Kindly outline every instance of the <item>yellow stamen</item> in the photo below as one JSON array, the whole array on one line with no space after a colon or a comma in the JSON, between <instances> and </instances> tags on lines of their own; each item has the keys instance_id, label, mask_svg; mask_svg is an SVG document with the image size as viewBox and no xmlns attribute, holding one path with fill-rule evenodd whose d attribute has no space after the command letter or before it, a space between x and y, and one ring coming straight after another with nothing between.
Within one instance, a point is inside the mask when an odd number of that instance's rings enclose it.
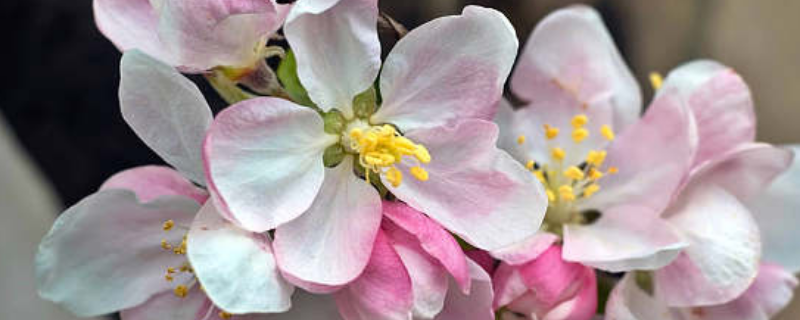
<instances>
[{"instance_id":1,"label":"yellow stamen","mask_svg":"<svg viewBox=\"0 0 800 320\"><path fill-rule=\"evenodd\" d=\"M172 246L168 243L166 239L162 239L161 241L161 245L162 249L167 250L171 250L172 248Z\"/></svg>"},{"instance_id":2,"label":"yellow stamen","mask_svg":"<svg viewBox=\"0 0 800 320\"><path fill-rule=\"evenodd\" d=\"M607 153L606 151L597 151L591 150L593 151L589 151L587 157L586 162L591 165L598 167L602 165L606 157Z\"/></svg>"},{"instance_id":3,"label":"yellow stamen","mask_svg":"<svg viewBox=\"0 0 800 320\"><path fill-rule=\"evenodd\" d=\"M657 72L651 72L649 76L650 81L652 86L654 90L656 90L660 89L663 84L663 78L661 74Z\"/></svg>"},{"instance_id":4,"label":"yellow stamen","mask_svg":"<svg viewBox=\"0 0 800 320\"><path fill-rule=\"evenodd\" d=\"M421 163L426 164L430 162L431 161L431 157L428 151L425 147L421 145L417 145L415 151L414 149L414 154L415 158L421 162Z\"/></svg>"},{"instance_id":5,"label":"yellow stamen","mask_svg":"<svg viewBox=\"0 0 800 320\"><path fill-rule=\"evenodd\" d=\"M560 198L561 200L569 202L570 201L574 201L576 197L575 197L572 186L567 185L563 185L558 188Z\"/></svg>"},{"instance_id":6,"label":"yellow stamen","mask_svg":"<svg viewBox=\"0 0 800 320\"><path fill-rule=\"evenodd\" d=\"M559 129L546 124L544 125L545 135L548 140L550 140L554 139L558 136L559 132Z\"/></svg>"},{"instance_id":7,"label":"yellow stamen","mask_svg":"<svg viewBox=\"0 0 800 320\"><path fill-rule=\"evenodd\" d=\"M168 274L165 275L165 280L169 282L171 282L175 279L174 278L172 275Z\"/></svg>"},{"instance_id":8,"label":"yellow stamen","mask_svg":"<svg viewBox=\"0 0 800 320\"><path fill-rule=\"evenodd\" d=\"M552 148L551 153L552 158L553 158L559 161L563 160L565 157L565 152L562 148L554 147L556 148Z\"/></svg>"},{"instance_id":9,"label":"yellow stamen","mask_svg":"<svg viewBox=\"0 0 800 320\"><path fill-rule=\"evenodd\" d=\"M601 135L607 139L607 140L612 141L615 139L615 135L613 131L609 125L603 125L600 130L601 130Z\"/></svg>"},{"instance_id":10,"label":"yellow stamen","mask_svg":"<svg viewBox=\"0 0 800 320\"><path fill-rule=\"evenodd\" d=\"M548 189L546 189L546 194L548 198L549 201L552 202L556 200L555 194L554 194L552 190Z\"/></svg>"},{"instance_id":11,"label":"yellow stamen","mask_svg":"<svg viewBox=\"0 0 800 320\"><path fill-rule=\"evenodd\" d=\"M614 174L618 173L618 169L619 168L611 166L613 167L609 167L607 173L610 174Z\"/></svg>"},{"instance_id":12,"label":"yellow stamen","mask_svg":"<svg viewBox=\"0 0 800 320\"><path fill-rule=\"evenodd\" d=\"M429 177L428 172L424 169L418 166L417 166L410 168L410 173L417 179L421 181L427 181Z\"/></svg>"},{"instance_id":13,"label":"yellow stamen","mask_svg":"<svg viewBox=\"0 0 800 320\"><path fill-rule=\"evenodd\" d=\"M571 123L572 127L576 129L582 128L587 122L588 124L588 117L584 114L579 114L572 118Z\"/></svg>"},{"instance_id":14,"label":"yellow stamen","mask_svg":"<svg viewBox=\"0 0 800 320\"><path fill-rule=\"evenodd\" d=\"M533 170L535 167L535 161L531 160L530 160L525 164L527 165L525 165L528 170Z\"/></svg>"},{"instance_id":15,"label":"yellow stamen","mask_svg":"<svg viewBox=\"0 0 800 320\"><path fill-rule=\"evenodd\" d=\"M517 143L521 145L525 143L526 139L525 135L519 135L517 139Z\"/></svg>"},{"instance_id":16,"label":"yellow stamen","mask_svg":"<svg viewBox=\"0 0 800 320\"><path fill-rule=\"evenodd\" d=\"M185 298L187 296L188 292L188 288L184 285L179 285L175 287L173 291L176 296L181 298Z\"/></svg>"},{"instance_id":17,"label":"yellow stamen","mask_svg":"<svg viewBox=\"0 0 800 320\"><path fill-rule=\"evenodd\" d=\"M164 231L168 231L172 229L173 228L175 223L174 222L173 220L168 220L163 223L162 228Z\"/></svg>"},{"instance_id":18,"label":"yellow stamen","mask_svg":"<svg viewBox=\"0 0 800 320\"><path fill-rule=\"evenodd\" d=\"M597 180L603 177L604 174L600 171L595 169L596 168L591 168L588 173L589 178L592 180Z\"/></svg>"},{"instance_id":19,"label":"yellow stamen","mask_svg":"<svg viewBox=\"0 0 800 320\"><path fill-rule=\"evenodd\" d=\"M540 181L544 184L548 183L547 182L544 175L542 171L535 171L534 173L535 175L538 179Z\"/></svg>"},{"instance_id":20,"label":"yellow stamen","mask_svg":"<svg viewBox=\"0 0 800 320\"><path fill-rule=\"evenodd\" d=\"M391 183L393 187L399 187L402 181L402 172L400 172L397 168L393 167L391 167L385 173L387 181Z\"/></svg>"},{"instance_id":21,"label":"yellow stamen","mask_svg":"<svg viewBox=\"0 0 800 320\"><path fill-rule=\"evenodd\" d=\"M572 138L574 142L579 143L580 143L586 139L589 135L589 131L587 129L583 128L578 128L580 129L575 129L572 134Z\"/></svg>"},{"instance_id":22,"label":"yellow stamen","mask_svg":"<svg viewBox=\"0 0 800 320\"><path fill-rule=\"evenodd\" d=\"M600 190L600 186L596 184L591 184L585 188L583 192L585 197L587 198L590 197L598 191Z\"/></svg>"},{"instance_id":23,"label":"yellow stamen","mask_svg":"<svg viewBox=\"0 0 800 320\"><path fill-rule=\"evenodd\" d=\"M582 170L575 166L572 166L568 168L568 169L564 171L564 175L569 178L575 180L582 180L585 176Z\"/></svg>"}]
</instances>

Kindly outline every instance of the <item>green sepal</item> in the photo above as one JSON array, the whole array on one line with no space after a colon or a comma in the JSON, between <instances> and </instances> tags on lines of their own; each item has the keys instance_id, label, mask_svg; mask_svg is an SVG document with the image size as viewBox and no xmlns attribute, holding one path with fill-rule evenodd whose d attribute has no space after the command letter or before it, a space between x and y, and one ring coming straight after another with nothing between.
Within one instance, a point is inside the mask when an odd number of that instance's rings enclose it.
<instances>
[{"instance_id":1,"label":"green sepal","mask_svg":"<svg viewBox=\"0 0 800 320\"><path fill-rule=\"evenodd\" d=\"M651 272L643 271L634 271L635 281L640 288L651 296L654 294L654 286L652 274Z\"/></svg>"},{"instance_id":2,"label":"green sepal","mask_svg":"<svg viewBox=\"0 0 800 320\"><path fill-rule=\"evenodd\" d=\"M346 126L347 121L341 112L337 109L334 109L322 114L323 119L324 123L324 132L331 134L338 135L342 134Z\"/></svg>"},{"instance_id":3,"label":"green sepal","mask_svg":"<svg viewBox=\"0 0 800 320\"><path fill-rule=\"evenodd\" d=\"M376 110L376 91L372 85L369 89L356 96L353 100L353 110L356 117L364 119L368 119Z\"/></svg>"},{"instance_id":4,"label":"green sepal","mask_svg":"<svg viewBox=\"0 0 800 320\"><path fill-rule=\"evenodd\" d=\"M325 149L323 156L323 163L325 167L334 167L342 162L346 154L344 149L342 145L337 143L337 144L332 145Z\"/></svg>"},{"instance_id":5,"label":"green sepal","mask_svg":"<svg viewBox=\"0 0 800 320\"><path fill-rule=\"evenodd\" d=\"M288 50L285 57L278 66L277 75L286 92L293 101L304 106L315 107L314 103L310 99L306 90L301 83L297 74L297 65L295 57L292 51Z\"/></svg>"}]
</instances>

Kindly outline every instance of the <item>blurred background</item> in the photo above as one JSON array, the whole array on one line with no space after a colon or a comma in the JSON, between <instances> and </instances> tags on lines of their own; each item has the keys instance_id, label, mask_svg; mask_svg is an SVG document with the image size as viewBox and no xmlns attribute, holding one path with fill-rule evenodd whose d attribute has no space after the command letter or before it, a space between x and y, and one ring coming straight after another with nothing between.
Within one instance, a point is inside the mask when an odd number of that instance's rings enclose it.
<instances>
[{"instance_id":1,"label":"blurred background","mask_svg":"<svg viewBox=\"0 0 800 320\"><path fill-rule=\"evenodd\" d=\"M93 20L90 0L4 0L0 5L0 18L4 32L2 56L4 74L0 79L0 238L0 319L73 319L68 314L36 297L32 264L36 246L60 210L96 190L105 179L117 171L139 165L162 163L130 130L120 117L117 97L119 52L97 31ZM559 0L380 0L385 12L410 28L440 16L459 13L465 4L476 4L496 8L509 16L523 42L539 20L549 12L572 3L588 3L600 10L626 60L642 85L646 101L652 95L646 75L653 70L664 74L681 63L697 58L712 58L735 68L750 85L756 104L759 140L779 144L800 142L800 82L800 18L800 1L672 0L668 1L616 0L573 1ZM800 301L778 318L784 320L800 319ZM216 97L203 82L199 83L210 99Z\"/></svg>"}]
</instances>

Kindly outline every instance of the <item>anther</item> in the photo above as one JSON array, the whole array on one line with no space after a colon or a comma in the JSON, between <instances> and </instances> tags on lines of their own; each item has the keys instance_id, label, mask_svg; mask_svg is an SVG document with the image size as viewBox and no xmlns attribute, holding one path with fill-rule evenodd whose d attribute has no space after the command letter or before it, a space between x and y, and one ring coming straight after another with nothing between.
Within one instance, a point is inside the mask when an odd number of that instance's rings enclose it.
<instances>
[{"instance_id":1,"label":"anther","mask_svg":"<svg viewBox=\"0 0 800 320\"><path fill-rule=\"evenodd\" d=\"M614 174L618 173L618 169L619 168L611 166L613 167L609 167L607 173L610 174Z\"/></svg>"},{"instance_id":2,"label":"anther","mask_svg":"<svg viewBox=\"0 0 800 320\"><path fill-rule=\"evenodd\" d=\"M589 132L587 129L583 128L578 128L580 129L575 129L572 133L572 137L573 141L577 143L581 143L583 141L589 136Z\"/></svg>"},{"instance_id":3,"label":"anther","mask_svg":"<svg viewBox=\"0 0 800 320\"><path fill-rule=\"evenodd\" d=\"M220 311L218 314L218 316L222 319L230 319L232 318L232 314L228 313L224 311Z\"/></svg>"},{"instance_id":4,"label":"anther","mask_svg":"<svg viewBox=\"0 0 800 320\"><path fill-rule=\"evenodd\" d=\"M558 188L560 199L564 201L571 201L575 200L575 197L574 192L572 187L568 185L563 185Z\"/></svg>"},{"instance_id":5,"label":"anther","mask_svg":"<svg viewBox=\"0 0 800 320\"><path fill-rule=\"evenodd\" d=\"M568 168L568 169L564 171L564 175L569 178L575 180L582 180L585 176L582 170L575 166L572 166Z\"/></svg>"},{"instance_id":6,"label":"anther","mask_svg":"<svg viewBox=\"0 0 800 320\"><path fill-rule=\"evenodd\" d=\"M545 135L548 140L550 140L554 139L558 136L559 132L559 129L546 124L544 125Z\"/></svg>"},{"instance_id":7,"label":"anther","mask_svg":"<svg viewBox=\"0 0 800 320\"><path fill-rule=\"evenodd\" d=\"M650 81L652 86L654 90L656 90L660 89L663 84L663 78L660 73L656 72L651 72L649 76Z\"/></svg>"},{"instance_id":8,"label":"anther","mask_svg":"<svg viewBox=\"0 0 800 320\"><path fill-rule=\"evenodd\" d=\"M424 169L418 166L416 166L410 168L410 173L417 179L421 181L427 181L429 177L428 172Z\"/></svg>"},{"instance_id":9,"label":"anther","mask_svg":"<svg viewBox=\"0 0 800 320\"><path fill-rule=\"evenodd\" d=\"M526 139L525 135L519 135L517 139L517 143L521 145L525 143Z\"/></svg>"},{"instance_id":10,"label":"anther","mask_svg":"<svg viewBox=\"0 0 800 320\"><path fill-rule=\"evenodd\" d=\"M162 239L161 241L161 245L162 249L167 250L171 250L172 248L172 246L168 243L166 239Z\"/></svg>"},{"instance_id":11,"label":"anther","mask_svg":"<svg viewBox=\"0 0 800 320\"><path fill-rule=\"evenodd\" d=\"M603 137L610 141L612 141L615 139L615 135L613 131L609 125L603 125L600 130Z\"/></svg>"},{"instance_id":12,"label":"anther","mask_svg":"<svg viewBox=\"0 0 800 320\"><path fill-rule=\"evenodd\" d=\"M590 197L598 191L600 190L600 186L596 184L592 184L588 186L583 190L583 196L586 198Z\"/></svg>"},{"instance_id":13,"label":"anther","mask_svg":"<svg viewBox=\"0 0 800 320\"><path fill-rule=\"evenodd\" d=\"M591 165L598 167L602 165L606 157L607 153L607 152L603 150L601 151L597 151L591 150L593 151L589 151L587 157L586 162Z\"/></svg>"},{"instance_id":14,"label":"anther","mask_svg":"<svg viewBox=\"0 0 800 320\"><path fill-rule=\"evenodd\" d=\"M564 159L565 157L565 152L562 148L556 147L551 149L551 154L552 158L553 158L560 161Z\"/></svg>"},{"instance_id":15,"label":"anther","mask_svg":"<svg viewBox=\"0 0 800 320\"><path fill-rule=\"evenodd\" d=\"M548 189L546 189L546 194L550 202L554 202L556 199L555 195L552 190Z\"/></svg>"},{"instance_id":16,"label":"anther","mask_svg":"<svg viewBox=\"0 0 800 320\"><path fill-rule=\"evenodd\" d=\"M402 181L402 172L396 168L395 167L391 167L385 173L387 181L391 183L393 187L399 187Z\"/></svg>"},{"instance_id":17,"label":"anther","mask_svg":"<svg viewBox=\"0 0 800 320\"><path fill-rule=\"evenodd\" d=\"M185 298L187 296L188 292L188 288L184 285L179 285L175 287L173 291L176 296L181 298Z\"/></svg>"},{"instance_id":18,"label":"anther","mask_svg":"<svg viewBox=\"0 0 800 320\"><path fill-rule=\"evenodd\" d=\"M531 160L530 160L528 161L527 161L526 165L525 165L528 170L533 170L535 166L535 161Z\"/></svg>"},{"instance_id":19,"label":"anther","mask_svg":"<svg viewBox=\"0 0 800 320\"><path fill-rule=\"evenodd\" d=\"M571 121L571 125L576 129L582 128L587 122L588 124L588 117L584 114L574 116Z\"/></svg>"},{"instance_id":20,"label":"anther","mask_svg":"<svg viewBox=\"0 0 800 320\"><path fill-rule=\"evenodd\" d=\"M162 228L164 231L168 231L172 229L173 228L175 224L173 220L167 220L163 223Z\"/></svg>"},{"instance_id":21,"label":"anther","mask_svg":"<svg viewBox=\"0 0 800 320\"><path fill-rule=\"evenodd\" d=\"M603 177L603 173L601 171L594 168L591 168L588 173L589 178L592 180L597 180Z\"/></svg>"}]
</instances>

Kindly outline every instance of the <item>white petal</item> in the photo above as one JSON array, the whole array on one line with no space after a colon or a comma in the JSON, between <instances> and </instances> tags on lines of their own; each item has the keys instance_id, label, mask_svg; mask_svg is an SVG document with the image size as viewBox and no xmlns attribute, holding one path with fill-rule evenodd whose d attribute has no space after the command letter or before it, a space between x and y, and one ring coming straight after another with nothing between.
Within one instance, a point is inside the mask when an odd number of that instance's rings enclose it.
<instances>
[{"instance_id":1,"label":"white petal","mask_svg":"<svg viewBox=\"0 0 800 320\"><path fill-rule=\"evenodd\" d=\"M212 113L202 94L195 84L168 65L152 58L141 51L135 50L124 53L121 63L121 75L119 95L122 114L125 120L144 142L168 163L180 171L190 179L205 185L202 160L202 146L205 133L213 118Z\"/></svg>"},{"instance_id":2,"label":"white petal","mask_svg":"<svg viewBox=\"0 0 800 320\"><path fill-rule=\"evenodd\" d=\"M621 320L682 320L674 318L671 310L665 304L638 287L635 280L634 274L628 273L614 288L610 295L606 305L606 319Z\"/></svg>"},{"instance_id":3,"label":"white petal","mask_svg":"<svg viewBox=\"0 0 800 320\"><path fill-rule=\"evenodd\" d=\"M290 298L293 288L281 276L276 264L269 239L266 234L252 233L235 226L220 215L210 200L199 212L191 227L188 237L187 255L197 277L211 300L220 308L232 313L252 313L285 312L291 305Z\"/></svg>"}]
</instances>

